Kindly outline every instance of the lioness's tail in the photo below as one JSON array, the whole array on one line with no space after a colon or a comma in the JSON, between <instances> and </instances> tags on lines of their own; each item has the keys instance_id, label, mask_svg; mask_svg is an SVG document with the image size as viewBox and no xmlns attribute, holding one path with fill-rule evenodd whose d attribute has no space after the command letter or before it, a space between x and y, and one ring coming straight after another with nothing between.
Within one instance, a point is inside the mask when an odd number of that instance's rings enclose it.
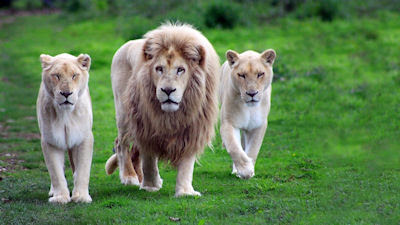
<instances>
[{"instance_id":1,"label":"lioness's tail","mask_svg":"<svg viewBox=\"0 0 400 225\"><path fill-rule=\"evenodd\" d=\"M107 175L111 175L115 170L118 166L118 159L117 154L113 154L107 161L105 167L105 168Z\"/></svg>"}]
</instances>

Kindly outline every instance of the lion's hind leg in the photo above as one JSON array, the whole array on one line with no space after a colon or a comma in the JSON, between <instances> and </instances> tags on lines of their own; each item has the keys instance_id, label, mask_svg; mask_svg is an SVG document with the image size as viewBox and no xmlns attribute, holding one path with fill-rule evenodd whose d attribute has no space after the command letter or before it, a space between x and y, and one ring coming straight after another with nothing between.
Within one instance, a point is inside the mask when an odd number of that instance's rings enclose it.
<instances>
[{"instance_id":1,"label":"lion's hind leg","mask_svg":"<svg viewBox=\"0 0 400 225\"><path fill-rule=\"evenodd\" d=\"M117 145L117 149L118 165L120 169L120 175L119 173L120 179L122 184L129 185L134 185L139 186L140 184L139 180L134 168L129 150L129 142L119 140Z\"/></svg>"}]
</instances>

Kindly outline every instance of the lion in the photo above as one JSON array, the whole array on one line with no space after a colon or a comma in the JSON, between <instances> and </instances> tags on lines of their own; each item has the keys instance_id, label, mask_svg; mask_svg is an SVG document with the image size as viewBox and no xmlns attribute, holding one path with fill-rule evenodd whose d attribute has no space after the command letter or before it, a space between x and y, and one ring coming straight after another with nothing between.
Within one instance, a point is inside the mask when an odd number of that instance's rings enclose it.
<instances>
[{"instance_id":1,"label":"lion","mask_svg":"<svg viewBox=\"0 0 400 225\"><path fill-rule=\"evenodd\" d=\"M226 51L226 57L227 61L222 65L221 72L221 85L219 91L219 100L221 104L221 124L220 131L223 144L233 160L233 168L232 173L243 179L248 179L254 176L254 168L256 161L267 127L270 108L273 73L273 65L276 55L275 50L269 49L260 54L253 51L246 51L241 54L231 50Z\"/></svg>"},{"instance_id":2,"label":"lion","mask_svg":"<svg viewBox=\"0 0 400 225\"><path fill-rule=\"evenodd\" d=\"M92 118L92 108L88 85L89 73L91 59L89 55L85 54L81 54L77 57L65 53L53 57L49 55L42 54L40 57L42 68L42 80L37 101L37 114L39 127L41 135L41 144L45 162L49 172L51 180L51 186L49 194L49 202L56 203L67 203L71 201L89 203L92 201L88 189L93 149ZM64 173L64 157L65 151L68 151L74 179L74 186L71 198Z\"/></svg>"},{"instance_id":3,"label":"lion","mask_svg":"<svg viewBox=\"0 0 400 225\"><path fill-rule=\"evenodd\" d=\"M202 195L193 189L192 182L193 170L196 159L203 151L206 144L210 145L215 133L214 126L217 122L218 112L218 99L217 95L220 69L219 58L209 41L198 31L189 25L167 23L145 34L143 39L130 41L123 45L115 54L112 63L111 72L112 86L114 95L118 132L116 152L106 163L106 170L109 175L118 165L120 172L120 179L123 184L140 185L140 189L148 191L158 191L162 186L163 181L159 175L158 160L162 159L170 162L178 170L176 182L175 196L194 195ZM141 167L134 168L131 160L137 150ZM136 172L142 170L144 179L140 182ZM133 152L128 152L131 143Z\"/></svg>"}]
</instances>

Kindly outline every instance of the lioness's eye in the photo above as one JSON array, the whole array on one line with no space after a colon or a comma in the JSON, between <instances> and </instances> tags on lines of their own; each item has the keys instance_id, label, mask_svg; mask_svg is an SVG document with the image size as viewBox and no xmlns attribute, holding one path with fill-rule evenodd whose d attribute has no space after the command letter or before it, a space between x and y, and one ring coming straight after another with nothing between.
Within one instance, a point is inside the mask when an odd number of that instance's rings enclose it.
<instances>
[{"instance_id":1,"label":"lioness's eye","mask_svg":"<svg viewBox=\"0 0 400 225\"><path fill-rule=\"evenodd\" d=\"M182 67L179 67L177 70L177 75L182 75L185 71L186 70Z\"/></svg>"},{"instance_id":2,"label":"lioness's eye","mask_svg":"<svg viewBox=\"0 0 400 225\"><path fill-rule=\"evenodd\" d=\"M74 80L76 78L77 74L73 74L72 79Z\"/></svg>"},{"instance_id":3,"label":"lioness's eye","mask_svg":"<svg viewBox=\"0 0 400 225\"><path fill-rule=\"evenodd\" d=\"M53 74L53 76L57 78L59 81L60 79L60 75L58 74Z\"/></svg>"},{"instance_id":4,"label":"lioness's eye","mask_svg":"<svg viewBox=\"0 0 400 225\"><path fill-rule=\"evenodd\" d=\"M245 74L242 74L238 73L238 76L244 79L245 79Z\"/></svg>"},{"instance_id":5,"label":"lioness's eye","mask_svg":"<svg viewBox=\"0 0 400 225\"><path fill-rule=\"evenodd\" d=\"M260 72L262 73L258 73L257 77L259 78L263 76L264 74L264 72Z\"/></svg>"},{"instance_id":6,"label":"lioness's eye","mask_svg":"<svg viewBox=\"0 0 400 225\"><path fill-rule=\"evenodd\" d=\"M163 73L163 69L162 66L157 66L155 69L158 74L161 75Z\"/></svg>"}]
</instances>

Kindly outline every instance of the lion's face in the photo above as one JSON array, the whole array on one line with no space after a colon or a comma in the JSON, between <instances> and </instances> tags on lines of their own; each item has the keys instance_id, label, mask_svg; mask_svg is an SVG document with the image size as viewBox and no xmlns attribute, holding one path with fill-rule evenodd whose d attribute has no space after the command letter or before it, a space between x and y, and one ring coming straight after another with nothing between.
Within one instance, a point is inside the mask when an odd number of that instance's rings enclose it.
<instances>
[{"instance_id":1,"label":"lion's face","mask_svg":"<svg viewBox=\"0 0 400 225\"><path fill-rule=\"evenodd\" d=\"M168 112L173 112L179 109L179 106L188 83L189 77L191 73L190 68L185 59L177 52L173 50L168 50L170 51L164 53L159 56L157 61L154 65L152 69L152 76L154 85L156 88L156 94L157 98L161 104L161 110Z\"/></svg>"},{"instance_id":2,"label":"lion's face","mask_svg":"<svg viewBox=\"0 0 400 225\"><path fill-rule=\"evenodd\" d=\"M42 77L46 90L50 97L54 100L54 104L58 106L59 108L67 110L72 110L75 106L86 87L88 80L90 64L90 56L82 54L77 57L71 55L65 54L58 55L54 57L42 54L40 58L41 60L43 71Z\"/></svg>"},{"instance_id":3,"label":"lion's face","mask_svg":"<svg viewBox=\"0 0 400 225\"><path fill-rule=\"evenodd\" d=\"M232 70L231 74L234 85L240 92L241 99L249 106L254 106L258 105L263 96L264 91L269 87L272 81L273 72L272 70L272 66L276 55L274 50L267 50L260 54L252 51L248 51L241 54L239 54L229 49L226 54L227 59L230 66Z\"/></svg>"}]
</instances>

